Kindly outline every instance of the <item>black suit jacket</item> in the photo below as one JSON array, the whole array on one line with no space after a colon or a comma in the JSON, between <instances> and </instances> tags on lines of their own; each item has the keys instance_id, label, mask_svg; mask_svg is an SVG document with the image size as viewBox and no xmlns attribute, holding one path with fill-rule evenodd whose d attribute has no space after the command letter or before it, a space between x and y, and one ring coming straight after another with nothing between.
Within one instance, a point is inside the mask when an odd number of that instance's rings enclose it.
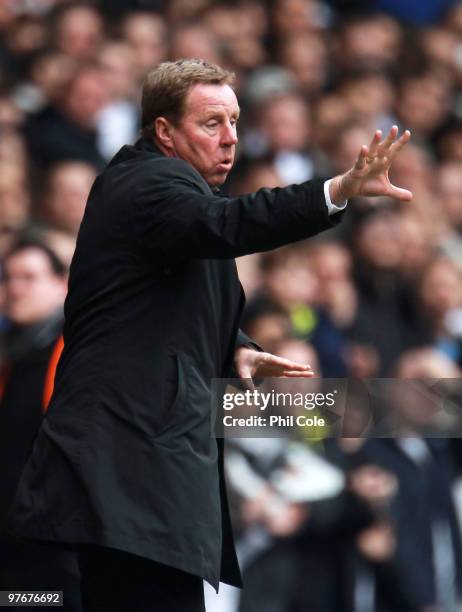
<instances>
[{"instance_id":1,"label":"black suit jacket","mask_svg":"<svg viewBox=\"0 0 462 612\"><path fill-rule=\"evenodd\" d=\"M134 146L124 146L96 181L90 194L71 267L64 336L65 347L58 369L53 399L18 488L12 528L22 536L63 542L92 543L117 548L202 576L216 586L219 580L240 586L240 576L234 550L223 476L223 444L211 436L210 379L230 376L236 344L248 341L242 334L238 339L239 318L245 301L233 257L266 250L316 234L340 220L327 215L322 180L231 199L213 194L201 176L185 161L165 157L144 138Z\"/></svg>"}]
</instances>

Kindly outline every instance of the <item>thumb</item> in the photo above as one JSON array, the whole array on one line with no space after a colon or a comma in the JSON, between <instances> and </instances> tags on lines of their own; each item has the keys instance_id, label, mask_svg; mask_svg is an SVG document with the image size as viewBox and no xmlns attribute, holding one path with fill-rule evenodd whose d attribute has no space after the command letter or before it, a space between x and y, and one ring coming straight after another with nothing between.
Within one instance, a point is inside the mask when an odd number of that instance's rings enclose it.
<instances>
[{"instance_id":1,"label":"thumb","mask_svg":"<svg viewBox=\"0 0 462 612\"><path fill-rule=\"evenodd\" d=\"M413 193L409 190L397 187L393 185L391 185L390 189L387 195L402 201L411 201L413 198Z\"/></svg>"},{"instance_id":2,"label":"thumb","mask_svg":"<svg viewBox=\"0 0 462 612\"><path fill-rule=\"evenodd\" d=\"M359 170L361 170L365 168L366 164L366 159L369 152L369 148L365 145L363 145L359 153L358 157L354 166L354 169Z\"/></svg>"},{"instance_id":3,"label":"thumb","mask_svg":"<svg viewBox=\"0 0 462 612\"><path fill-rule=\"evenodd\" d=\"M249 364L245 363L237 365L237 372L239 376L239 378L244 379L250 379L252 378L252 374L251 367Z\"/></svg>"},{"instance_id":4,"label":"thumb","mask_svg":"<svg viewBox=\"0 0 462 612\"><path fill-rule=\"evenodd\" d=\"M238 367L237 372L241 381L241 385L246 389L253 391L255 390L255 386L252 379L252 374L251 367L246 364Z\"/></svg>"}]
</instances>

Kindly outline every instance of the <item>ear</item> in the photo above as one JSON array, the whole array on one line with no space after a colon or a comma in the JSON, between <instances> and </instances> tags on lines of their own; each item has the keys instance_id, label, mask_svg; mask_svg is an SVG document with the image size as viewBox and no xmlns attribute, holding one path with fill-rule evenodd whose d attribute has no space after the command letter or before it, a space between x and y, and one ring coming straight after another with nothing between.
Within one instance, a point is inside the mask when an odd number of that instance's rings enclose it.
<instances>
[{"instance_id":1,"label":"ear","mask_svg":"<svg viewBox=\"0 0 462 612\"><path fill-rule=\"evenodd\" d=\"M174 150L173 135L173 127L169 120L163 117L156 117L154 124L154 129L155 137L159 144L169 150Z\"/></svg>"}]
</instances>

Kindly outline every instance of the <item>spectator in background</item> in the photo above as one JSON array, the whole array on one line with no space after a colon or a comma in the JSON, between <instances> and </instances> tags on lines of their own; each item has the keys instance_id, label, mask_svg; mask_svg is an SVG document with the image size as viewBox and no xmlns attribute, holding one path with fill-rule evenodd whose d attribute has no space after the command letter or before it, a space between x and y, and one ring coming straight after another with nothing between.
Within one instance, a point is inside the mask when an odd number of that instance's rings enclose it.
<instances>
[{"instance_id":1,"label":"spectator in background","mask_svg":"<svg viewBox=\"0 0 462 612\"><path fill-rule=\"evenodd\" d=\"M430 391L435 381L460 376L460 372L450 359L430 348L405 352L399 360L393 373L402 379L413 379L407 384L404 380L393 385L390 380L384 388L388 390L385 418L400 428L401 435L395 439L384 437L339 440L336 447L341 449L340 457L333 452L334 445L329 443L329 456L343 462L351 489L366 500L379 522L359 532L349 563L351 583L351 597L349 609L359 612L374 610L413 611L440 609L449 612L458 610L461 588L461 543L451 491L455 472L448 440L421 437L431 426L435 413L435 397ZM427 379L429 383L428 392L421 382Z\"/></svg>"},{"instance_id":2,"label":"spectator in background","mask_svg":"<svg viewBox=\"0 0 462 612\"><path fill-rule=\"evenodd\" d=\"M442 221L440 212L434 197L434 188L433 159L431 154L428 149L414 143L410 145L410 150L405 151L403 157L398 160L399 162L393 169L392 177L396 180L405 177L407 185L412 186L415 197L414 207L419 214L425 217L426 221L436 229L440 226Z\"/></svg>"},{"instance_id":3,"label":"spectator in background","mask_svg":"<svg viewBox=\"0 0 462 612\"><path fill-rule=\"evenodd\" d=\"M348 168L354 156L353 152L358 143L363 141L364 136L367 132L366 128L356 123L349 123L351 124L344 125L337 136L338 140L335 149L332 153L330 161L334 169L340 171L344 168ZM354 110L350 107L352 115Z\"/></svg>"},{"instance_id":4,"label":"spectator in background","mask_svg":"<svg viewBox=\"0 0 462 612\"><path fill-rule=\"evenodd\" d=\"M443 257L436 257L430 261L422 272L418 289L421 307L417 321L419 332L418 336L422 343L430 345L444 354L455 363L462 364L462 346L461 342L462 322L462 271L450 259Z\"/></svg>"},{"instance_id":5,"label":"spectator in background","mask_svg":"<svg viewBox=\"0 0 462 612\"><path fill-rule=\"evenodd\" d=\"M388 77L383 72L366 70L345 76L340 83L338 89L340 95L347 103L353 115L352 120L357 124L369 130L374 126L379 126L383 131L387 131L396 122L392 113L395 99L395 91Z\"/></svg>"},{"instance_id":6,"label":"spectator in background","mask_svg":"<svg viewBox=\"0 0 462 612\"><path fill-rule=\"evenodd\" d=\"M318 0L275 0L274 7L272 14L274 31L280 39L296 34L302 34L324 28L328 25L329 14L324 3Z\"/></svg>"},{"instance_id":7,"label":"spectator in background","mask_svg":"<svg viewBox=\"0 0 462 612\"><path fill-rule=\"evenodd\" d=\"M268 152L273 158L274 166L284 185L308 180L315 175L314 162L310 153L310 108L302 96L297 94L286 94L288 95L269 98L259 110L259 128Z\"/></svg>"},{"instance_id":8,"label":"spectator in background","mask_svg":"<svg viewBox=\"0 0 462 612\"><path fill-rule=\"evenodd\" d=\"M460 267L462 264L462 186L460 172L462 168L462 164L457 161L443 162L439 165L435 179L434 208L439 212L440 216L439 222L433 232L433 241L438 247L440 252L448 257Z\"/></svg>"},{"instance_id":9,"label":"spectator in background","mask_svg":"<svg viewBox=\"0 0 462 612\"><path fill-rule=\"evenodd\" d=\"M14 174L21 177L21 183L23 179L25 184L27 183L28 173L28 158L24 141L18 132L14 130L5 130L0 141L0 162L2 169L14 166Z\"/></svg>"},{"instance_id":10,"label":"spectator in background","mask_svg":"<svg viewBox=\"0 0 462 612\"><path fill-rule=\"evenodd\" d=\"M233 186L234 193L246 193L264 188L284 187L284 183L275 166L274 161L270 156L265 156L253 161L246 163L240 177Z\"/></svg>"},{"instance_id":11,"label":"spectator in background","mask_svg":"<svg viewBox=\"0 0 462 612\"><path fill-rule=\"evenodd\" d=\"M40 17L36 15L20 14L5 32L4 37L4 48L9 79L11 83L15 83L21 79L25 74L30 61L34 54L39 51L47 45L50 38L50 34L46 24Z\"/></svg>"},{"instance_id":12,"label":"spectator in background","mask_svg":"<svg viewBox=\"0 0 462 612\"><path fill-rule=\"evenodd\" d=\"M451 116L442 127L435 135L434 142L435 148L435 152L439 159L443 161L462 161L462 122L461 120Z\"/></svg>"},{"instance_id":13,"label":"spectator in background","mask_svg":"<svg viewBox=\"0 0 462 612\"><path fill-rule=\"evenodd\" d=\"M101 168L104 166L104 160L98 148L97 135L97 125L99 114L108 102L108 93L106 89L103 75L100 69L92 66L79 69L73 76L59 99L35 115L31 117L26 126L25 132L33 162L41 168L46 168L56 162L71 159L80 159Z\"/></svg>"},{"instance_id":14,"label":"spectator in background","mask_svg":"<svg viewBox=\"0 0 462 612\"><path fill-rule=\"evenodd\" d=\"M28 159L25 143L20 134L19 129L23 120L23 112L16 105L13 96L0 94L0 228L0 257L9 249L17 234L30 222L32 195L30 191Z\"/></svg>"},{"instance_id":15,"label":"spectator in background","mask_svg":"<svg viewBox=\"0 0 462 612\"><path fill-rule=\"evenodd\" d=\"M62 348L61 329L63 320L62 309L67 287L66 268L51 250L35 239L25 239L15 244L4 257L4 314L7 320L1 337L0 394L0 487L2 493L2 502L0 510L0 590L64 590L64 611L81 612L78 566L73 553L41 543L19 540L6 533L5 521L22 470L47 407L53 387L54 371Z\"/></svg>"},{"instance_id":16,"label":"spectator in background","mask_svg":"<svg viewBox=\"0 0 462 612\"><path fill-rule=\"evenodd\" d=\"M50 104L60 104L60 99L65 88L71 80L75 71L76 63L74 59L64 53L59 52L55 50L44 50L39 53L31 60L28 72L28 88L27 93L22 89L22 95L17 96L18 100L24 104L26 102L28 106L26 110L30 113L37 112L41 110Z\"/></svg>"},{"instance_id":17,"label":"spectator in background","mask_svg":"<svg viewBox=\"0 0 462 612\"><path fill-rule=\"evenodd\" d=\"M92 165L78 161L67 161L54 164L49 170L41 210L43 219L52 227L68 233L75 239L83 216L87 199L92 185L96 177L96 170Z\"/></svg>"},{"instance_id":18,"label":"spectator in background","mask_svg":"<svg viewBox=\"0 0 462 612\"><path fill-rule=\"evenodd\" d=\"M231 185L231 192L235 194L255 192L264 187L269 188L280 187L284 187L284 182L279 175L273 161L269 156L252 161L248 161L244 164L240 174ZM239 258L236 260L239 276L241 282L248 300L258 296L258 293L262 291L262 286L263 282L261 269L262 255L258 253ZM257 340L258 344L266 346L266 344L262 344Z\"/></svg>"},{"instance_id":19,"label":"spectator in background","mask_svg":"<svg viewBox=\"0 0 462 612\"><path fill-rule=\"evenodd\" d=\"M409 209L401 213L398 220L399 227L398 232L401 245L401 259L399 267L400 271L405 283L415 284L420 277L423 271L436 251L437 245L437 239L430 225L423 216L413 209Z\"/></svg>"},{"instance_id":20,"label":"spectator in background","mask_svg":"<svg viewBox=\"0 0 462 612\"><path fill-rule=\"evenodd\" d=\"M451 90L450 83L436 72L424 71L419 74L413 73L402 78L398 91L396 109L397 117L403 125L409 125L416 137L417 142L421 141L425 144L442 124L449 111L451 100Z\"/></svg>"},{"instance_id":21,"label":"spectator in background","mask_svg":"<svg viewBox=\"0 0 462 612\"><path fill-rule=\"evenodd\" d=\"M14 239L15 233L20 231L29 223L30 207L30 195L25 175L23 169L15 163L0 161L0 255L4 254Z\"/></svg>"},{"instance_id":22,"label":"spectator in background","mask_svg":"<svg viewBox=\"0 0 462 612\"><path fill-rule=\"evenodd\" d=\"M104 22L102 16L94 6L84 2L73 2L59 7L54 17L54 40L56 49L71 58L79 62L95 61L104 37Z\"/></svg>"},{"instance_id":23,"label":"spectator in background","mask_svg":"<svg viewBox=\"0 0 462 612\"><path fill-rule=\"evenodd\" d=\"M399 606L404 605L405 599L402 594L387 594L393 580L393 571L388 578L385 568L392 565L397 546L397 536L391 513L398 491L398 480L393 472L375 464L366 462L358 465L353 465L347 473L347 489L362 502L370 514L370 521L360 526L347 547L346 556L345 584L347 608L356 612L376 611L383 610L379 593L384 586L388 600L393 602L393 610L397 612ZM347 448L346 442L351 442L351 440L339 440L339 445ZM390 584L383 584L390 579ZM359 439L360 447L363 441Z\"/></svg>"},{"instance_id":24,"label":"spectator in background","mask_svg":"<svg viewBox=\"0 0 462 612\"><path fill-rule=\"evenodd\" d=\"M167 32L165 23L161 16L153 13L142 11L130 13L123 19L121 26L122 37L127 41L134 51L135 56L136 70L135 74L138 81L142 79L149 70L167 58Z\"/></svg>"},{"instance_id":25,"label":"spectator in background","mask_svg":"<svg viewBox=\"0 0 462 612\"><path fill-rule=\"evenodd\" d=\"M272 315L270 320L261 320L258 314L253 325L248 321L252 331L261 334L260 340L265 341L268 335L273 343L283 332L282 320L280 316L275 317L275 310L285 313L285 318L290 321L290 335L301 339L308 340L313 344L319 355L320 364L325 376L343 376L347 372L343 355L346 349L346 338L330 318L328 311L324 309L319 297L319 279L310 258L310 251L303 244L287 247L268 254L263 254L261 261L262 277L261 289L248 304L244 316L253 319L252 313L264 313L269 311Z\"/></svg>"},{"instance_id":26,"label":"spectator in background","mask_svg":"<svg viewBox=\"0 0 462 612\"><path fill-rule=\"evenodd\" d=\"M398 492L394 503L389 509L396 528L397 550L387 563L376 566L377 586L377 607L388 609L420 610L426 606L434 606L448 612L457 610L460 602L462 581L461 564L462 554L461 541L451 491L455 471L448 440L421 437L432 422L435 412L435 403L431 394L425 392L420 381L428 380L430 384L436 380L460 377L460 371L449 358L431 349L425 348L404 353L397 362L395 373L400 379L412 379L407 385L404 380L391 388L392 414L401 421L401 431L406 431L408 436L395 439L372 439L367 441L360 451L360 457L392 472L398 480Z\"/></svg>"},{"instance_id":27,"label":"spectator in background","mask_svg":"<svg viewBox=\"0 0 462 612\"><path fill-rule=\"evenodd\" d=\"M49 43L49 35L46 23L38 15L24 13L16 21L14 25L7 33L7 44L9 37L10 47L14 54L20 56L21 60L27 62L29 56L44 47Z\"/></svg>"},{"instance_id":28,"label":"spectator in background","mask_svg":"<svg viewBox=\"0 0 462 612\"><path fill-rule=\"evenodd\" d=\"M414 340L412 322L412 304L407 285L402 280L400 270L402 255L402 245L399 234L399 213L392 209L375 209L368 212L357 222L353 245L354 259L354 274L358 295L358 306L355 318L350 330L350 337L353 342L369 346L376 351L379 364L379 371L381 376L389 375L389 369L401 352L411 346Z\"/></svg>"},{"instance_id":29,"label":"spectator in background","mask_svg":"<svg viewBox=\"0 0 462 612\"><path fill-rule=\"evenodd\" d=\"M220 50L224 60L240 77L244 77L246 72L266 63L268 59L263 39L268 32L269 23L268 16L263 3L259 0L245 1L241 0L233 4L229 3L210 3L204 14L204 25L206 29L213 33L215 39L219 42Z\"/></svg>"},{"instance_id":30,"label":"spectator in background","mask_svg":"<svg viewBox=\"0 0 462 612\"><path fill-rule=\"evenodd\" d=\"M338 144L338 134L343 131L353 119L353 110L343 98L336 94L329 95L325 95L318 100L313 109L313 116L312 127L313 141L325 157L325 162L326 166L332 166L330 159L335 154Z\"/></svg>"},{"instance_id":31,"label":"spectator in background","mask_svg":"<svg viewBox=\"0 0 462 612\"><path fill-rule=\"evenodd\" d=\"M296 79L299 86L304 95L311 99L320 94L326 86L329 74L328 63L328 51L325 37L320 32L311 32L304 34L297 34L281 40L278 50L278 55L280 63L288 68L292 73Z\"/></svg>"},{"instance_id":32,"label":"spectator in background","mask_svg":"<svg viewBox=\"0 0 462 612\"><path fill-rule=\"evenodd\" d=\"M457 33L447 28L441 27L432 27L422 31L420 39L420 44L423 55L432 71L438 72L448 80L452 86L458 77L459 68L458 53L459 37Z\"/></svg>"},{"instance_id":33,"label":"spectator in background","mask_svg":"<svg viewBox=\"0 0 462 612\"><path fill-rule=\"evenodd\" d=\"M6 93L0 94L0 125L3 130L8 131L16 130L22 123L23 119L23 114L16 104L12 96L11 96Z\"/></svg>"},{"instance_id":34,"label":"spectator in background","mask_svg":"<svg viewBox=\"0 0 462 612\"><path fill-rule=\"evenodd\" d=\"M437 180L437 192L442 210L446 212L448 224L455 232L462 234L462 162L453 161L449 161L440 165L438 169Z\"/></svg>"},{"instance_id":35,"label":"spectator in background","mask_svg":"<svg viewBox=\"0 0 462 612\"><path fill-rule=\"evenodd\" d=\"M292 328L290 319L286 311L282 308L271 302L270 301L257 301L247 307L245 311L242 323L242 327L246 334L251 334L257 344L263 348L266 352L272 352L278 344L290 337L292 333Z\"/></svg>"},{"instance_id":36,"label":"spectator in background","mask_svg":"<svg viewBox=\"0 0 462 612\"><path fill-rule=\"evenodd\" d=\"M186 57L201 57L213 63L217 63L221 62L218 46L218 42L211 30L207 29L205 25L194 23L192 24L181 24L172 34L171 39L170 54L173 59L180 59Z\"/></svg>"},{"instance_id":37,"label":"spectator in background","mask_svg":"<svg viewBox=\"0 0 462 612\"><path fill-rule=\"evenodd\" d=\"M98 132L98 149L106 160L110 160L123 144L134 142L139 126L139 119L137 97L136 63L135 54L131 46L122 40L113 40L106 43L101 49L98 60L108 97L108 103L99 113L97 122Z\"/></svg>"},{"instance_id":38,"label":"spectator in background","mask_svg":"<svg viewBox=\"0 0 462 612\"><path fill-rule=\"evenodd\" d=\"M250 298L260 289L261 285L260 268L259 270L260 260L259 254L255 254L241 257L236 260L239 278L246 296Z\"/></svg>"},{"instance_id":39,"label":"spectator in background","mask_svg":"<svg viewBox=\"0 0 462 612\"><path fill-rule=\"evenodd\" d=\"M200 20L203 13L213 2L213 0L170 0L165 7L164 12L169 23L177 23L182 21L189 22Z\"/></svg>"},{"instance_id":40,"label":"spectator in background","mask_svg":"<svg viewBox=\"0 0 462 612\"><path fill-rule=\"evenodd\" d=\"M347 247L336 241L322 241L310 249L310 260L313 265L318 281L318 305L323 309L338 330L348 330L355 319L358 302L358 298L353 281L352 270L352 260L351 255Z\"/></svg>"},{"instance_id":41,"label":"spectator in background","mask_svg":"<svg viewBox=\"0 0 462 612\"><path fill-rule=\"evenodd\" d=\"M335 53L336 67L338 71L375 70L383 71L395 69L402 51L403 37L402 29L397 21L386 15L366 12L362 14L354 14L351 18L341 22L339 35L335 42Z\"/></svg>"}]
</instances>

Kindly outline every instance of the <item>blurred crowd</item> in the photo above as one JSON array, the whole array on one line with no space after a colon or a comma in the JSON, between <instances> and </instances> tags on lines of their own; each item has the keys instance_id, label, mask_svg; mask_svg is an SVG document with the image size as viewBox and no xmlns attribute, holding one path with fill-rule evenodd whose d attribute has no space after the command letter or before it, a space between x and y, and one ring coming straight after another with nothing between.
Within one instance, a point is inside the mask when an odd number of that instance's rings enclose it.
<instances>
[{"instance_id":1,"label":"blurred crowd","mask_svg":"<svg viewBox=\"0 0 462 612\"><path fill-rule=\"evenodd\" d=\"M240 257L237 268L248 299L242 327L264 350L311 364L320 377L441 379L461 377L462 353L462 2L453 0L0 0L0 448L2 504L0 511L0 588L34 588L56 588L57 575L70 593L79 587L73 559L44 548L22 548L2 534L4 517L27 453L46 409L59 352L67 274L86 200L94 178L121 146L138 138L140 85L146 72L163 60L197 56L233 69L242 112L236 165L222 191L234 195L345 172L377 128L387 132L393 124L412 131L412 140L394 162L391 181L414 192L414 202L351 200L343 223L322 236L268 253ZM319 444L271 439L233 440L229 450L228 473L246 589L238 602L235 593L209 597L209 612L369 612L402 610L456 612L462 591L462 552L453 485L462 467L462 452L456 440L426 440L417 435L409 414L408 439L347 440ZM78 595L68 598L69 610L79 611Z\"/></svg>"}]
</instances>

